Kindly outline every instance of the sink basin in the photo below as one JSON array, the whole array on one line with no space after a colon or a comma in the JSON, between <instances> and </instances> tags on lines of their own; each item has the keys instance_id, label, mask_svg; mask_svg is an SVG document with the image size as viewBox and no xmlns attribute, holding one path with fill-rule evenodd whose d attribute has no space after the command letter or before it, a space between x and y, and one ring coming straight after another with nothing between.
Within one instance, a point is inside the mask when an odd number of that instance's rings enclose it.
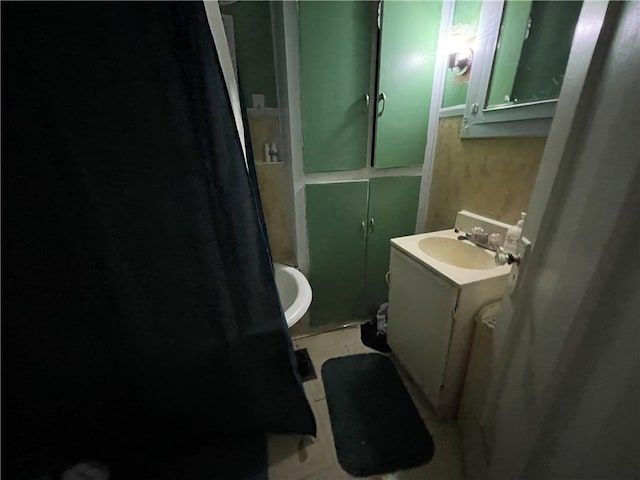
<instances>
[{"instance_id":1,"label":"sink basin","mask_svg":"<svg viewBox=\"0 0 640 480\"><path fill-rule=\"evenodd\" d=\"M424 238L418 242L418 247L423 253L436 260L458 267L477 270L484 270L496 267L493 255L479 247L464 242L456 239L436 236Z\"/></svg>"}]
</instances>

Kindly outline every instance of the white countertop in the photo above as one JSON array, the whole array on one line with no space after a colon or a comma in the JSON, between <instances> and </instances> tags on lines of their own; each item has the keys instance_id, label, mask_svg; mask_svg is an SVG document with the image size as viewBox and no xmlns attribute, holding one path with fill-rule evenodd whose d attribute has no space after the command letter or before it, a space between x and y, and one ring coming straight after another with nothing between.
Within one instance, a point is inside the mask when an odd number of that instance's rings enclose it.
<instances>
[{"instance_id":1,"label":"white countertop","mask_svg":"<svg viewBox=\"0 0 640 480\"><path fill-rule=\"evenodd\" d=\"M511 269L511 265L506 265L498 267L486 269L472 269L455 266L435 259L428 255L419 248L418 244L422 239L430 237L443 237L457 239L460 233L457 233L452 229L440 231L395 238L391 239L391 246L401 251L408 255L427 268L433 271L450 282L458 286L466 286L492 278L508 275ZM482 253L493 257L494 253L476 246L470 242L464 241L478 249Z\"/></svg>"}]
</instances>

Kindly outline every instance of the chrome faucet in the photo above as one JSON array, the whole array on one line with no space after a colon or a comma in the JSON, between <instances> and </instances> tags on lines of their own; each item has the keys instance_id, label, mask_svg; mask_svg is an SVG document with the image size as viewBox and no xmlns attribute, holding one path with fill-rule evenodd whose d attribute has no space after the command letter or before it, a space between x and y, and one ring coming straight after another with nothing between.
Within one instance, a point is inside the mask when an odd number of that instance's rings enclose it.
<instances>
[{"instance_id":1,"label":"chrome faucet","mask_svg":"<svg viewBox=\"0 0 640 480\"><path fill-rule=\"evenodd\" d=\"M463 235L458 236L458 240L466 240L482 248L492 251L498 251L500 241L499 234L494 234L490 235L484 231L482 227L477 226L472 228L470 233L461 232L458 228L453 229L457 233L462 233Z\"/></svg>"}]
</instances>

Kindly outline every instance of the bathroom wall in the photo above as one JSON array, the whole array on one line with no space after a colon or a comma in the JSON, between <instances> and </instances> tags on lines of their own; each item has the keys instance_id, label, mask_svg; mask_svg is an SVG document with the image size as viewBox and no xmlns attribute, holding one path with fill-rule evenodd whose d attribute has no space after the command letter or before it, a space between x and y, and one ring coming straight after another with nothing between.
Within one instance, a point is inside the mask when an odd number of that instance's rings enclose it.
<instances>
[{"instance_id":1,"label":"bathroom wall","mask_svg":"<svg viewBox=\"0 0 640 480\"><path fill-rule=\"evenodd\" d=\"M271 22L270 1L239 1L221 7L222 14L233 16L234 37L237 68L245 106L248 110L247 115L261 199L272 256L275 261L291 264L295 263L295 247L293 221L293 206L291 200L291 183L286 165L282 163L265 163L264 144L273 142L280 143L280 131ZM252 94L264 94L266 110L261 112L253 110Z\"/></svg>"},{"instance_id":2,"label":"bathroom wall","mask_svg":"<svg viewBox=\"0 0 640 480\"><path fill-rule=\"evenodd\" d=\"M295 263L295 255L293 221L293 209L291 200L289 173L284 163L265 163L264 142L279 142L279 118L275 115L264 115L249 114L248 118L261 200L273 259L278 262L291 264Z\"/></svg>"},{"instance_id":3,"label":"bathroom wall","mask_svg":"<svg viewBox=\"0 0 640 480\"><path fill-rule=\"evenodd\" d=\"M456 211L464 209L508 223L513 224L518 221L521 212L526 210L535 181L545 144L547 138L506 138L484 139L460 139L460 129L462 117L440 118L425 231L434 231L453 227Z\"/></svg>"},{"instance_id":4,"label":"bathroom wall","mask_svg":"<svg viewBox=\"0 0 640 480\"><path fill-rule=\"evenodd\" d=\"M220 9L223 15L231 15L233 20L237 67L244 101L247 107L252 107L251 94L265 94L265 107L277 107L276 81L274 63L271 23L270 2L266 1L239 1L228 5L222 5Z\"/></svg>"},{"instance_id":5,"label":"bathroom wall","mask_svg":"<svg viewBox=\"0 0 640 480\"><path fill-rule=\"evenodd\" d=\"M277 262L289 264L295 264L295 252L292 219L292 209L289 204L290 199L288 174L283 164L259 166L256 168L263 210L265 218L273 260Z\"/></svg>"}]
</instances>

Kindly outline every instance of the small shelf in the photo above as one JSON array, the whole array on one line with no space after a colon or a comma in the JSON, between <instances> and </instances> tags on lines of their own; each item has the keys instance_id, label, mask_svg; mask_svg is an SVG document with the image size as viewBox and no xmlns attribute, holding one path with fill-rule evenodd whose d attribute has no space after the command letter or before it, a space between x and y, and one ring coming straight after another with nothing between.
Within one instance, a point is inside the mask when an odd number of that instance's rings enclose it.
<instances>
[{"instance_id":1,"label":"small shelf","mask_svg":"<svg viewBox=\"0 0 640 480\"><path fill-rule=\"evenodd\" d=\"M267 117L265 116L274 117L279 117L280 113L278 108L264 107L266 108L260 109L250 108L246 108L247 115L250 117Z\"/></svg>"},{"instance_id":2,"label":"small shelf","mask_svg":"<svg viewBox=\"0 0 640 480\"><path fill-rule=\"evenodd\" d=\"M255 162L255 165L282 165L286 162L281 161L278 161L274 162Z\"/></svg>"}]
</instances>

